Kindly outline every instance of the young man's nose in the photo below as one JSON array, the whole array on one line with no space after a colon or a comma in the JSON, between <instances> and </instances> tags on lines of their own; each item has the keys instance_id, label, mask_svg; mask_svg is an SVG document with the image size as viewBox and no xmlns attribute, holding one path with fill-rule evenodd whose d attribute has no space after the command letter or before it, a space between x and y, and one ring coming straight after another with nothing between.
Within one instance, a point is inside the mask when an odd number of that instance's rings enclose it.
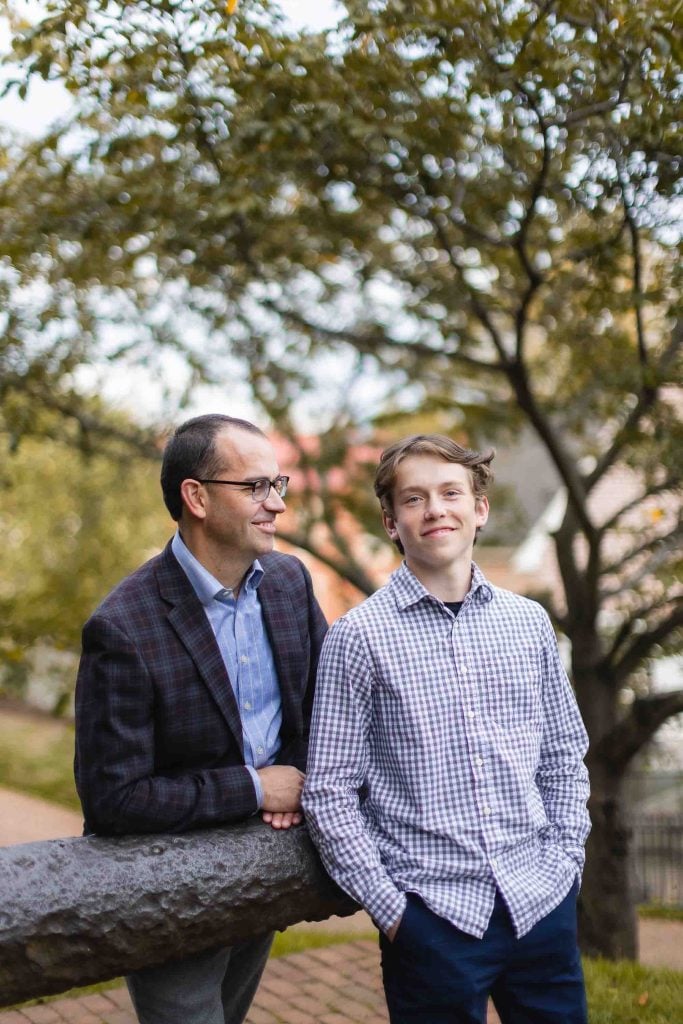
<instances>
[{"instance_id":1,"label":"young man's nose","mask_svg":"<svg viewBox=\"0 0 683 1024\"><path fill-rule=\"evenodd\" d=\"M442 503L438 497L433 498L429 498L426 503L424 514L426 518L438 518L445 514L445 510Z\"/></svg>"}]
</instances>

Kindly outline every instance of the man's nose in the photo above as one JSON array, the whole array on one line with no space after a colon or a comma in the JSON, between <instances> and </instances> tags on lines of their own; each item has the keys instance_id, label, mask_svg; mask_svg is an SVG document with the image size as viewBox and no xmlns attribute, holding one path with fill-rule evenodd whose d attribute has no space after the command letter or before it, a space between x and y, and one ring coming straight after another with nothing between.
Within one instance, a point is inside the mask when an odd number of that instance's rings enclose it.
<instances>
[{"instance_id":1,"label":"man's nose","mask_svg":"<svg viewBox=\"0 0 683 1024\"><path fill-rule=\"evenodd\" d=\"M443 504L438 496L432 496L427 499L425 506L424 514L426 518L438 518L445 514L445 510Z\"/></svg>"},{"instance_id":2,"label":"man's nose","mask_svg":"<svg viewBox=\"0 0 683 1024\"><path fill-rule=\"evenodd\" d=\"M268 496L263 503L268 510L277 513L285 512L286 506L285 502L283 499L277 492L274 487L271 486Z\"/></svg>"}]
</instances>

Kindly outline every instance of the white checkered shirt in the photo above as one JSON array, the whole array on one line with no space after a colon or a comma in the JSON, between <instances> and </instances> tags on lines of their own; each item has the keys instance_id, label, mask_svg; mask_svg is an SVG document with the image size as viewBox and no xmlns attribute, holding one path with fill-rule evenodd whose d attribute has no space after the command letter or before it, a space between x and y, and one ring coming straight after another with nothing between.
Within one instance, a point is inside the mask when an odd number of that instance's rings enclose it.
<instances>
[{"instance_id":1,"label":"white checkered shirt","mask_svg":"<svg viewBox=\"0 0 683 1024\"><path fill-rule=\"evenodd\" d=\"M310 831L329 873L345 891L364 906L381 929L386 930L404 913L406 891L416 892L432 910L465 932L481 938L489 921L497 888L507 903L517 936L523 935L562 901L582 869L589 822L587 813L588 777L583 761L588 741L548 617L539 604L489 584L474 564L471 587L457 617L425 589L404 563L381 590L337 621L327 635L320 660L303 805Z\"/></svg>"}]
</instances>

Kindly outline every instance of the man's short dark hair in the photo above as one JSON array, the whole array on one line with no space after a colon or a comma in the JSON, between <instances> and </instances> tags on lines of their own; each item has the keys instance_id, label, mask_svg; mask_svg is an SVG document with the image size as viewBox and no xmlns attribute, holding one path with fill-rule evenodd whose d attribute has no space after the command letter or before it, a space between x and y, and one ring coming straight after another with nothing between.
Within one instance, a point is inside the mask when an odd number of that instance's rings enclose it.
<instances>
[{"instance_id":1,"label":"man's short dark hair","mask_svg":"<svg viewBox=\"0 0 683 1024\"><path fill-rule=\"evenodd\" d=\"M249 421L221 414L208 414L190 419L179 426L168 441L164 451L161 472L161 484L164 502L173 520L180 521L183 505L180 488L184 479L210 478L220 469L215 451L215 438L223 429L232 428L266 437L261 430Z\"/></svg>"}]
</instances>

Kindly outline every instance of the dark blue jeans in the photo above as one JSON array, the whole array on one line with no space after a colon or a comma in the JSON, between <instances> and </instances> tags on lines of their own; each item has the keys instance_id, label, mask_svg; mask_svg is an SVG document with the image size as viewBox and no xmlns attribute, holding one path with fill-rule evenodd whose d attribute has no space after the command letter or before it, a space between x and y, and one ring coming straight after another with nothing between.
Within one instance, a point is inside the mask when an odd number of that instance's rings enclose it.
<instances>
[{"instance_id":1,"label":"dark blue jeans","mask_svg":"<svg viewBox=\"0 0 683 1024\"><path fill-rule=\"evenodd\" d=\"M487 931L481 940L468 935L434 913L414 894L408 894L407 908L393 943L380 935L383 977L391 1024L485 1024L487 1002L490 994L503 1024L588 1024L583 976L576 935L576 913L577 883L560 905L521 938L516 938L505 903L498 894Z\"/></svg>"}]
</instances>

